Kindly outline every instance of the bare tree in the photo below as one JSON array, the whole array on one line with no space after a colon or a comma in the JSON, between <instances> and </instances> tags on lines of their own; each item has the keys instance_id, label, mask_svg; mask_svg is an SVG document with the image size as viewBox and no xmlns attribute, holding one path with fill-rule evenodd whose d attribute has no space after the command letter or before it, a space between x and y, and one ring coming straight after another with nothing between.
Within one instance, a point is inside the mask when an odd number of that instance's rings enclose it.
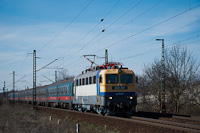
<instances>
[{"instance_id":1,"label":"bare tree","mask_svg":"<svg viewBox=\"0 0 200 133\"><path fill-rule=\"evenodd\" d=\"M166 107L168 112L173 113L178 113L185 108L190 104L199 104L199 101L200 93L199 87L195 87L199 84L198 77L199 79L199 63L195 60L190 52L188 52L187 48L186 48L179 45L175 46L170 49L166 49L165 52L165 85L166 103ZM160 95L161 69L161 62L159 59L155 59L153 63L148 66L145 66L144 71L144 76L142 77L146 78L145 82L145 89L144 86L142 87L147 95L148 91L148 96L153 96L158 100L154 100L155 110L159 110ZM181 113L185 113L183 111Z\"/></svg>"},{"instance_id":2,"label":"bare tree","mask_svg":"<svg viewBox=\"0 0 200 133\"><path fill-rule=\"evenodd\" d=\"M73 75L69 75L67 69L60 69L62 70L58 71L58 81L60 81L65 79L67 79L65 80L70 79L75 77Z\"/></svg>"},{"instance_id":3,"label":"bare tree","mask_svg":"<svg viewBox=\"0 0 200 133\"><path fill-rule=\"evenodd\" d=\"M165 53L166 69L166 84L168 95L168 99L172 106L170 111L172 111L176 113L179 113L180 109L184 107L187 103L189 103L195 99L196 97L197 99L194 87L197 83L199 74L198 76L199 65L190 52L188 52L187 48L183 48L179 45L176 46L172 47L172 49L168 50L167 49Z\"/></svg>"}]
</instances>

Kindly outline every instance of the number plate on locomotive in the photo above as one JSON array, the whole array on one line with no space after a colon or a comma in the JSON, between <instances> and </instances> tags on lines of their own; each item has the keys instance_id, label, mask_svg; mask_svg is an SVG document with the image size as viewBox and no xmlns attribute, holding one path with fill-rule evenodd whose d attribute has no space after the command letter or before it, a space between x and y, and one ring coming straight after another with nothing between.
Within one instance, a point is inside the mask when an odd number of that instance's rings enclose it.
<instances>
[{"instance_id":1,"label":"number plate on locomotive","mask_svg":"<svg viewBox=\"0 0 200 133\"><path fill-rule=\"evenodd\" d=\"M113 88L114 90L123 89L127 89L127 86L114 86Z\"/></svg>"}]
</instances>

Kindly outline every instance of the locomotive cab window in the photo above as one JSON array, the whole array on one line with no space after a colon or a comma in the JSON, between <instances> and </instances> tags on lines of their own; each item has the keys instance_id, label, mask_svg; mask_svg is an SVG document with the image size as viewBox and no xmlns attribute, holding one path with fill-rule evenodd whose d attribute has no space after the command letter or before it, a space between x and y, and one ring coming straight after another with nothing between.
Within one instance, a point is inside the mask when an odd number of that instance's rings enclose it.
<instances>
[{"instance_id":1,"label":"locomotive cab window","mask_svg":"<svg viewBox=\"0 0 200 133\"><path fill-rule=\"evenodd\" d=\"M95 85L96 81L96 76L94 76L93 78L93 82Z\"/></svg>"},{"instance_id":2,"label":"locomotive cab window","mask_svg":"<svg viewBox=\"0 0 200 133\"><path fill-rule=\"evenodd\" d=\"M89 77L89 84L93 83L92 82L92 79L93 78Z\"/></svg>"},{"instance_id":3,"label":"locomotive cab window","mask_svg":"<svg viewBox=\"0 0 200 133\"><path fill-rule=\"evenodd\" d=\"M74 82L76 82L76 86L80 85L78 83L78 79Z\"/></svg>"},{"instance_id":4,"label":"locomotive cab window","mask_svg":"<svg viewBox=\"0 0 200 133\"><path fill-rule=\"evenodd\" d=\"M82 85L86 84L85 83L84 77L82 80Z\"/></svg>"},{"instance_id":5,"label":"locomotive cab window","mask_svg":"<svg viewBox=\"0 0 200 133\"><path fill-rule=\"evenodd\" d=\"M129 74L125 75L121 75L121 79L120 77L121 83L133 83L133 75Z\"/></svg>"},{"instance_id":6,"label":"locomotive cab window","mask_svg":"<svg viewBox=\"0 0 200 133\"><path fill-rule=\"evenodd\" d=\"M115 74L110 74L106 75L106 83L119 83L119 75Z\"/></svg>"},{"instance_id":7,"label":"locomotive cab window","mask_svg":"<svg viewBox=\"0 0 200 133\"><path fill-rule=\"evenodd\" d=\"M79 84L81 87L81 79L79 79Z\"/></svg>"},{"instance_id":8,"label":"locomotive cab window","mask_svg":"<svg viewBox=\"0 0 200 133\"><path fill-rule=\"evenodd\" d=\"M86 85L88 85L88 76L86 79Z\"/></svg>"}]
</instances>

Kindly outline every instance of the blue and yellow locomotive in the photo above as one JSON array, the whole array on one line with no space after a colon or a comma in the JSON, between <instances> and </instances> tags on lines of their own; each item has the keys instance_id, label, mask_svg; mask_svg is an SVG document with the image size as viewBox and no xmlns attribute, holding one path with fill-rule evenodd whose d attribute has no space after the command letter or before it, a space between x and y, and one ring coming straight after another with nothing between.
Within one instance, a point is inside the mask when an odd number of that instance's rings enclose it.
<instances>
[{"instance_id":1,"label":"blue and yellow locomotive","mask_svg":"<svg viewBox=\"0 0 200 133\"><path fill-rule=\"evenodd\" d=\"M95 111L100 114L109 114L109 115L121 113L131 114L136 111L137 99L135 93L135 76L132 70L126 69L128 68L124 68L118 63L109 63L103 66L96 67L96 70L92 71L85 72L84 74L81 74L74 79L75 83L73 91L74 91L74 95L73 104L74 104L76 109L84 111L91 110Z\"/></svg>"},{"instance_id":2,"label":"blue and yellow locomotive","mask_svg":"<svg viewBox=\"0 0 200 133\"><path fill-rule=\"evenodd\" d=\"M92 69L88 69L83 72L79 75L73 79L66 80L57 82L46 86L38 87L36 90L36 98L37 104L49 106L57 106L65 108L77 110L85 112L86 111L93 111L99 113L97 114L110 115L123 114L130 115L136 111L137 99L135 92L135 75L133 71L127 68L123 68L120 63L107 63L107 64L94 67ZM17 100L21 102L32 103L32 95L33 89L29 89L27 90L19 91L14 93L19 97L15 101ZM10 93L10 100L14 100L12 99L13 93Z\"/></svg>"}]
</instances>

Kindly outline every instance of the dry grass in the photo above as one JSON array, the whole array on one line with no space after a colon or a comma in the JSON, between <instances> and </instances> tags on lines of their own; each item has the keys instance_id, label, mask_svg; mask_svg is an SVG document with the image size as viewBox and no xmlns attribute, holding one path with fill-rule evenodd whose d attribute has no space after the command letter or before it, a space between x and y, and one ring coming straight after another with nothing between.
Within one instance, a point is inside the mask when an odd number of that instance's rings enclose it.
<instances>
[{"instance_id":1,"label":"dry grass","mask_svg":"<svg viewBox=\"0 0 200 133\"><path fill-rule=\"evenodd\" d=\"M35 111L29 108L24 108L23 106L17 105L13 106L3 105L4 106L0 106L0 133L72 133L76 131L76 120L71 120L68 118L59 118L53 117L52 121L49 120L50 115L46 113L39 111ZM90 133L97 132L101 133L102 132L109 132L103 127L98 127L92 124L88 124L84 122L80 124L81 130L81 132L85 132ZM58 123L58 119L61 119L61 123L59 126Z\"/></svg>"}]
</instances>

